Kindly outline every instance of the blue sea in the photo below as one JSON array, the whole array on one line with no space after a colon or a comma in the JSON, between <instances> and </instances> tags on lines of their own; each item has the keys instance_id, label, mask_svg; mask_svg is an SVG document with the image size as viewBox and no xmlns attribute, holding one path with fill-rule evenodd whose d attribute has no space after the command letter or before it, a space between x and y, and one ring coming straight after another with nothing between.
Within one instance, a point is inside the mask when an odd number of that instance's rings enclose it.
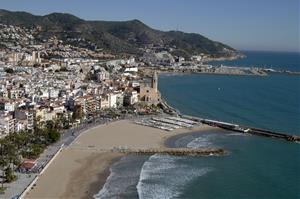
<instances>
[{"instance_id":1,"label":"blue sea","mask_svg":"<svg viewBox=\"0 0 300 199\"><path fill-rule=\"evenodd\" d=\"M128 156L115 163L110 169L111 173L106 183L95 198L116 198L167 199L171 198L186 199L255 199L292 199L300 198L300 144L287 142L282 140L247 135L221 130L209 131L177 136L167 140L166 144L172 147L204 148L211 147L223 148L229 151L229 154L223 157L176 157L163 155L143 156ZM231 122L293 134L300 135L300 76L280 74L273 74L265 77L251 76L230 76L194 74L196 75L162 75L159 79L159 89L167 102L185 114ZM239 66L248 66L252 65L285 70L300 71L300 53L244 52L248 57L239 61L216 63L226 65L232 65L237 62Z\"/></svg>"},{"instance_id":2,"label":"blue sea","mask_svg":"<svg viewBox=\"0 0 300 199\"><path fill-rule=\"evenodd\" d=\"M278 70L300 71L300 65L299 67L300 60L300 56L299 52L278 52L258 51L242 51L243 54L247 56L245 59L240 59L228 61L220 61L210 62L210 64L214 65L218 65L235 66L250 67L271 68Z\"/></svg>"}]
</instances>

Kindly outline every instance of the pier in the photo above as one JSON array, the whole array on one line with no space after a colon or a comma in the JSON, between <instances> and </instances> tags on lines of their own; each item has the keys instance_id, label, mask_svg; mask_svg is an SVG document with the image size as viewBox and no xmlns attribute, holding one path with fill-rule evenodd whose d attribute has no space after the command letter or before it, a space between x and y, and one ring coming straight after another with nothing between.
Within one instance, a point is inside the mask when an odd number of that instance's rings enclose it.
<instances>
[{"instance_id":1,"label":"pier","mask_svg":"<svg viewBox=\"0 0 300 199\"><path fill-rule=\"evenodd\" d=\"M283 139L290 142L295 142L300 143L300 136L287 134L285 133L281 133L269 130L243 126L241 125L225 122L197 117L186 115L181 114L178 110L167 104L165 100L163 100L162 107L165 112L170 115L170 117L162 118L153 118L152 121L148 121L136 122L136 123L162 129L164 130L171 131L179 127L188 127L188 126L192 128L193 126L201 123L206 124L210 126L217 127L227 130L234 131L242 133L246 133L259 136L270 137L274 138Z\"/></svg>"},{"instance_id":2,"label":"pier","mask_svg":"<svg viewBox=\"0 0 300 199\"><path fill-rule=\"evenodd\" d=\"M286 134L284 133L280 133L268 130L267 130L256 128L242 126L235 124L224 122L214 120L202 119L201 122L208 125L221 128L224 129L238 132L251 134L260 136L277 138L279 139L283 139L287 141L300 143L300 136Z\"/></svg>"},{"instance_id":3,"label":"pier","mask_svg":"<svg viewBox=\"0 0 300 199\"><path fill-rule=\"evenodd\" d=\"M281 139L292 142L296 142L300 143L300 136L286 134L284 133L280 133L273 131L263 129L248 127L236 124L225 122L220 121L201 118L184 115L177 115L179 116L158 117L154 117L140 120L136 120L135 123L138 124L151 127L160 129L168 131L172 131L179 128L191 128L202 123L211 126L221 128L226 130L233 131L241 133L245 133L260 136L276 138Z\"/></svg>"},{"instance_id":4,"label":"pier","mask_svg":"<svg viewBox=\"0 0 300 199\"><path fill-rule=\"evenodd\" d=\"M247 129L246 128L245 132L252 134L268 137L271 137L284 139L288 141L295 142L300 142L300 136L290 135L282 133L278 133L266 130L259 129L255 128L250 128L249 130Z\"/></svg>"}]
</instances>

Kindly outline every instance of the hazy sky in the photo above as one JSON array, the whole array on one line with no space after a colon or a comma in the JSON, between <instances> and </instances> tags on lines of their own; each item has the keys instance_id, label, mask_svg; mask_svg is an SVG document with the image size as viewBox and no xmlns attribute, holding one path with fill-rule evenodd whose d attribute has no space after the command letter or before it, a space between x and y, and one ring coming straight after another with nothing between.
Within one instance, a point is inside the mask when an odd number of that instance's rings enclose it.
<instances>
[{"instance_id":1,"label":"hazy sky","mask_svg":"<svg viewBox=\"0 0 300 199\"><path fill-rule=\"evenodd\" d=\"M299 0L147 0L44 0L0 0L0 8L5 9L19 11L27 11L34 14L43 15L53 12L65 12L70 13L85 19L102 20L121 20L138 19L142 21L153 28L164 30L177 30L199 33L210 38L230 45L235 48L242 50L263 50L286 51L299 51L300 42L299 37L300 28L299 19Z\"/></svg>"}]
</instances>

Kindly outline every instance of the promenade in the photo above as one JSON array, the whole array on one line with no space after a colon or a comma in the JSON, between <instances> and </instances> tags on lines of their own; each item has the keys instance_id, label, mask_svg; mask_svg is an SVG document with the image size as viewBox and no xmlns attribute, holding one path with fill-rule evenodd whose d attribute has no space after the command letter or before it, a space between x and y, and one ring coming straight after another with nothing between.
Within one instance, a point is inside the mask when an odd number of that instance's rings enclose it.
<instances>
[{"instance_id":1,"label":"promenade","mask_svg":"<svg viewBox=\"0 0 300 199\"><path fill-rule=\"evenodd\" d=\"M206 156L213 155L222 155L223 151L217 151L220 149L210 149L206 151L196 151L186 152L181 149L169 149L164 146L164 141L169 137L180 134L194 132L206 131L213 128L206 125L196 125L193 129L187 128L181 128L170 132L160 129L136 124L134 120L122 120L111 122L106 125L100 125L94 128L91 128L75 140L67 147L63 149L39 179L33 189L27 194L25 198L83 198L91 198L92 195L85 196L85 193L91 194L93 191L89 190L95 186L98 192L109 174L108 168L113 160L129 154L138 155L149 155L155 153L179 155L202 155ZM103 177L98 178L99 175Z\"/></svg>"},{"instance_id":2,"label":"promenade","mask_svg":"<svg viewBox=\"0 0 300 199\"><path fill-rule=\"evenodd\" d=\"M40 175L40 173L53 158L58 152L62 148L67 148L80 134L89 129L105 124L119 120L126 119L132 119L138 117L134 115L124 115L116 119L104 118L96 118L87 122L85 122L78 126L64 131L61 133L61 137L59 141L47 147L36 161L36 165L31 171L26 173L16 172L17 180L11 183L4 183L4 187L6 187L4 194L0 194L0 199L17 198L21 195L32 182L34 179Z\"/></svg>"}]
</instances>

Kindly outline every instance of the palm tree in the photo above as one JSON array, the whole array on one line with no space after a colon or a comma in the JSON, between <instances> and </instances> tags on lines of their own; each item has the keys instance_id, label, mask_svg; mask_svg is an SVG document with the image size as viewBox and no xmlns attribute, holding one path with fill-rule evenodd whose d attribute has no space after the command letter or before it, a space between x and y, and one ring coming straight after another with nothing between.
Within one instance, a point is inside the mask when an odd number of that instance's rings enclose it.
<instances>
[{"instance_id":1,"label":"palm tree","mask_svg":"<svg viewBox=\"0 0 300 199\"><path fill-rule=\"evenodd\" d=\"M42 128L40 127L41 123L40 125L41 120L41 116L36 116L38 117L34 117L34 123L33 121L34 125L34 131L37 131L35 130Z\"/></svg>"},{"instance_id":2,"label":"palm tree","mask_svg":"<svg viewBox=\"0 0 300 199\"><path fill-rule=\"evenodd\" d=\"M7 156L6 158L5 149L5 145L6 143L4 139L1 139L0 142L0 155L1 153L0 160L0 168L2 172L2 174L1 178L2 178L1 183L1 187L2 191L4 188L4 184L5 178L4 179L5 173L5 167L6 169L9 165L9 162Z\"/></svg>"},{"instance_id":3,"label":"palm tree","mask_svg":"<svg viewBox=\"0 0 300 199\"><path fill-rule=\"evenodd\" d=\"M4 167L5 169L8 165L8 162L4 155L4 151L3 140L0 140L0 155L1 153L0 160L0 169L2 172L1 179L2 177L1 183L1 187L3 191L4 188Z\"/></svg>"}]
</instances>

